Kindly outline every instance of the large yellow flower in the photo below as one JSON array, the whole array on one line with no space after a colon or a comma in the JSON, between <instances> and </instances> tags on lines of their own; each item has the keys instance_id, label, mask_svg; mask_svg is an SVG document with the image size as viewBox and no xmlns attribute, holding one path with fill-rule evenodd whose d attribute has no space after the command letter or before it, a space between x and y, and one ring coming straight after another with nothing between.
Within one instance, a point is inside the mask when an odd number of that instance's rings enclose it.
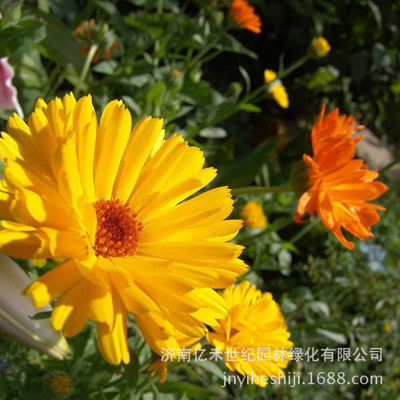
<instances>
[{"instance_id":1,"label":"large yellow flower","mask_svg":"<svg viewBox=\"0 0 400 400\"><path fill-rule=\"evenodd\" d=\"M220 325L207 335L209 341L216 348L225 353L225 364L231 371L235 371L253 378L253 383L266 387L267 379L262 377L273 377L277 379L284 376L282 369L286 367L290 356L288 351L294 344L289 340L290 334L287 330L287 326L278 304L273 299L271 293L263 293L258 290L247 281L242 281L237 286L233 285L225 290L221 295L229 306L228 315L219 321Z\"/></svg>"},{"instance_id":2,"label":"large yellow flower","mask_svg":"<svg viewBox=\"0 0 400 400\"><path fill-rule=\"evenodd\" d=\"M61 99L57 98L48 104L40 99L27 124L15 115L9 119L8 130L0 141L0 154L6 166L0 189L0 249L11 256L21 258L67 258L61 264L32 283L25 294L31 294L37 307L41 307L58 298L51 319L55 329L63 329L65 336L70 337L80 332L89 318L96 322L99 348L107 361L114 364L130 362L126 334L127 312L132 312L156 352L178 330L192 337L203 336L206 330L205 326L226 314L225 304L213 289L229 286L245 269L243 262L237 259L242 250L240 246L226 242L236 235L241 225L240 220L224 220L233 211L229 188L220 187L183 201L207 185L217 175L213 168L203 168L205 158L198 148L188 146L181 135L173 135L165 140L161 119L145 117L132 128L131 115L121 101L112 101L105 107L98 125L90 95L76 102L72 94Z\"/></svg>"}]
</instances>

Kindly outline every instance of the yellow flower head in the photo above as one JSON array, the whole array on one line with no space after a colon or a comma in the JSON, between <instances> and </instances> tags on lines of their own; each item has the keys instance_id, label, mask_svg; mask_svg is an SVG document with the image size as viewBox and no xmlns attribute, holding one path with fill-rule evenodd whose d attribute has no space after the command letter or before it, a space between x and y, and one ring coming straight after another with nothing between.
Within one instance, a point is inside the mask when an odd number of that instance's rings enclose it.
<instances>
[{"instance_id":1,"label":"yellow flower head","mask_svg":"<svg viewBox=\"0 0 400 400\"><path fill-rule=\"evenodd\" d=\"M277 78L277 75L275 71L267 69L265 69L264 74L264 79L265 83L269 84Z\"/></svg>"},{"instance_id":2,"label":"yellow flower head","mask_svg":"<svg viewBox=\"0 0 400 400\"><path fill-rule=\"evenodd\" d=\"M212 289L227 287L246 270L244 263L237 259L243 247L226 242L236 235L242 224L241 220L225 220L234 208L228 187L216 188L196 196L191 196L210 182L216 175L214 168L203 168L205 158L199 148L189 146L182 136L175 134L164 140L163 120L149 117L142 118L132 129L131 115L121 101L112 101L105 108L98 123L90 95L76 101L72 94L46 103L40 99L26 124L15 114L8 122L8 133L3 133L0 142L0 156L6 166L0 186L0 249L11 256L22 258L66 258L63 262L31 284L24 293L32 295L35 306L41 307L58 298L50 319L56 331L62 328L65 336L72 337L81 331L89 319L97 322L97 334L100 351L109 364L129 363L127 340L127 313L131 312L153 349L160 353L160 346L167 342L172 346L177 346L177 331L193 338L204 336L207 324L211 325L226 314L226 302Z\"/></svg>"},{"instance_id":3,"label":"yellow flower head","mask_svg":"<svg viewBox=\"0 0 400 400\"><path fill-rule=\"evenodd\" d=\"M260 204L253 200L251 200L244 205L240 211L240 215L244 222L244 226L250 228L263 228L267 225L267 220L262 207Z\"/></svg>"},{"instance_id":4,"label":"yellow flower head","mask_svg":"<svg viewBox=\"0 0 400 400\"><path fill-rule=\"evenodd\" d=\"M289 101L285 86L284 86L280 83L275 83L270 90L273 97L277 104L286 109L287 108L289 107Z\"/></svg>"},{"instance_id":5,"label":"yellow flower head","mask_svg":"<svg viewBox=\"0 0 400 400\"><path fill-rule=\"evenodd\" d=\"M59 396L63 396L67 395L70 391L73 385L72 379L66 374L60 373L51 376L50 381L50 387L54 394L58 395Z\"/></svg>"},{"instance_id":6,"label":"yellow flower head","mask_svg":"<svg viewBox=\"0 0 400 400\"><path fill-rule=\"evenodd\" d=\"M263 386L267 383L261 378L265 376L277 378L284 375L282 369L287 366L290 355L288 351L294 344L289 340L290 334L278 304L272 298L271 293L262 293L247 281L242 281L237 286L233 285L225 290L222 295L229 307L227 316L220 320L220 326L214 328L214 332L208 334L208 339L213 346L221 351L225 352L225 364L232 371L236 371L241 374L259 378L253 379L253 383Z\"/></svg>"},{"instance_id":7,"label":"yellow flower head","mask_svg":"<svg viewBox=\"0 0 400 400\"><path fill-rule=\"evenodd\" d=\"M311 43L311 47L313 54L317 56L318 57L323 57L327 55L331 49L331 48L328 42L324 37L320 36L314 38Z\"/></svg>"}]
</instances>

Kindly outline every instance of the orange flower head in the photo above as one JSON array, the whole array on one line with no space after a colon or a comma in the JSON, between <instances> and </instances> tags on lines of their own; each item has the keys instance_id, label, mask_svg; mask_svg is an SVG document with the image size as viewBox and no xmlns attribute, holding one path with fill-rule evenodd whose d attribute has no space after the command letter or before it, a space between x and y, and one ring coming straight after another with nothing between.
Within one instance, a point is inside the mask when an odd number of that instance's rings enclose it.
<instances>
[{"instance_id":1,"label":"orange flower head","mask_svg":"<svg viewBox=\"0 0 400 400\"><path fill-rule=\"evenodd\" d=\"M355 118L351 116L340 115L337 108L325 115L325 107L324 105L311 133L313 157L304 154L303 158L308 174L307 190L300 197L298 207L294 217L295 222L300 223L306 222L317 212L323 224L332 231L341 244L350 250L354 249L354 244L345 238L342 228L346 230L363 241L373 236L370 227L381 219L377 210L385 210L381 206L367 202L381 196L388 188L383 183L375 181L379 174L375 171L371 171L362 159L355 159L355 147L363 136L353 137L354 133L362 128L362 126L354 127ZM294 186L301 187L295 181Z\"/></svg>"},{"instance_id":2,"label":"orange flower head","mask_svg":"<svg viewBox=\"0 0 400 400\"><path fill-rule=\"evenodd\" d=\"M261 32L262 23L260 17L254 13L255 10L253 6L250 6L246 0L233 0L231 5L230 14L234 22L241 27L257 34Z\"/></svg>"}]
</instances>

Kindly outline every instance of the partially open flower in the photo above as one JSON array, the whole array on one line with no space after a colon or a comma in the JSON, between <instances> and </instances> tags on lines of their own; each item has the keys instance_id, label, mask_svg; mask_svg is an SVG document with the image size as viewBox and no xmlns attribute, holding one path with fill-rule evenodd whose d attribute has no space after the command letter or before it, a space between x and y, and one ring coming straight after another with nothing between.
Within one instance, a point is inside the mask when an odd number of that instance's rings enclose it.
<instances>
[{"instance_id":1,"label":"partially open flower","mask_svg":"<svg viewBox=\"0 0 400 400\"><path fill-rule=\"evenodd\" d=\"M46 306L39 309L34 307L30 299L22 295L24 288L32 282L19 265L15 263L12 259L0 252L0 332L22 343L56 358L63 359L68 352L68 347L65 339L59 331L55 331L51 325L50 320L32 320L30 317L40 312L47 312L51 311L51 306Z\"/></svg>"},{"instance_id":2,"label":"partially open flower","mask_svg":"<svg viewBox=\"0 0 400 400\"><path fill-rule=\"evenodd\" d=\"M294 344L289 340L290 334L279 306L273 299L271 293L263 293L258 290L247 281L242 281L237 286L233 285L226 289L222 294L229 307L227 316L219 321L220 325L207 335L209 341L217 349L225 353L225 364L232 371L251 377L254 383L260 386L266 386L267 382L264 376L278 378L284 376L282 369L286 367L290 358L289 350Z\"/></svg>"},{"instance_id":3,"label":"partially open flower","mask_svg":"<svg viewBox=\"0 0 400 400\"><path fill-rule=\"evenodd\" d=\"M117 48L118 46L114 32L109 27L107 24L97 24L93 18L88 21L83 22L76 27L75 32L75 40L80 42L81 46L79 50L80 54L86 56L88 53L92 45L96 45L98 48L93 58L93 63L98 63L101 54L103 54L106 60L110 59L111 53L112 50Z\"/></svg>"},{"instance_id":4,"label":"partially open flower","mask_svg":"<svg viewBox=\"0 0 400 400\"><path fill-rule=\"evenodd\" d=\"M261 31L262 23L260 17L253 11L255 11L254 7L249 5L249 3L245 0L233 0L231 6L230 15L235 24L240 27L248 30L254 33L259 34Z\"/></svg>"},{"instance_id":5,"label":"partially open flower","mask_svg":"<svg viewBox=\"0 0 400 400\"><path fill-rule=\"evenodd\" d=\"M325 116L325 107L324 105L311 133L313 156L303 155L303 164L298 173L292 174L292 180L301 177L302 183L293 182L291 186L306 189L299 199L298 207L294 217L295 222L300 223L307 222L316 212L326 228L330 229L339 241L351 251L355 245L344 237L343 228L358 238L364 240L373 236L370 227L381 219L377 210L385 210L381 206L368 202L381 196L387 189L385 184L374 181L379 175L377 171L371 171L362 159L354 159L356 146L363 136L353 137L354 133L363 127L354 127L355 119L350 116L339 116L339 110L335 109ZM307 178L303 177L306 170Z\"/></svg>"},{"instance_id":6,"label":"partially open flower","mask_svg":"<svg viewBox=\"0 0 400 400\"><path fill-rule=\"evenodd\" d=\"M319 57L323 57L327 55L331 49L331 48L328 42L324 37L320 36L314 38L311 43L311 52L313 56Z\"/></svg>"}]
</instances>

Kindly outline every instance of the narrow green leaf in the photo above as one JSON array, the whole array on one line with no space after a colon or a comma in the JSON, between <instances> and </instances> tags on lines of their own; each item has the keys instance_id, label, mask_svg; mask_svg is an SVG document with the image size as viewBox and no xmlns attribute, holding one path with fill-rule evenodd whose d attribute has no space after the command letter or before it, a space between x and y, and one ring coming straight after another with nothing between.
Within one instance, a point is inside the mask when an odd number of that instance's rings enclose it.
<instances>
[{"instance_id":1,"label":"narrow green leaf","mask_svg":"<svg viewBox=\"0 0 400 400\"><path fill-rule=\"evenodd\" d=\"M216 179L213 182L212 186L228 185L233 188L245 186L251 183L256 175L258 174L263 164L269 161L275 150L276 142L276 138L270 138L265 141L248 154L240 159L233 161L230 167L224 169L218 174Z\"/></svg>"}]
</instances>

